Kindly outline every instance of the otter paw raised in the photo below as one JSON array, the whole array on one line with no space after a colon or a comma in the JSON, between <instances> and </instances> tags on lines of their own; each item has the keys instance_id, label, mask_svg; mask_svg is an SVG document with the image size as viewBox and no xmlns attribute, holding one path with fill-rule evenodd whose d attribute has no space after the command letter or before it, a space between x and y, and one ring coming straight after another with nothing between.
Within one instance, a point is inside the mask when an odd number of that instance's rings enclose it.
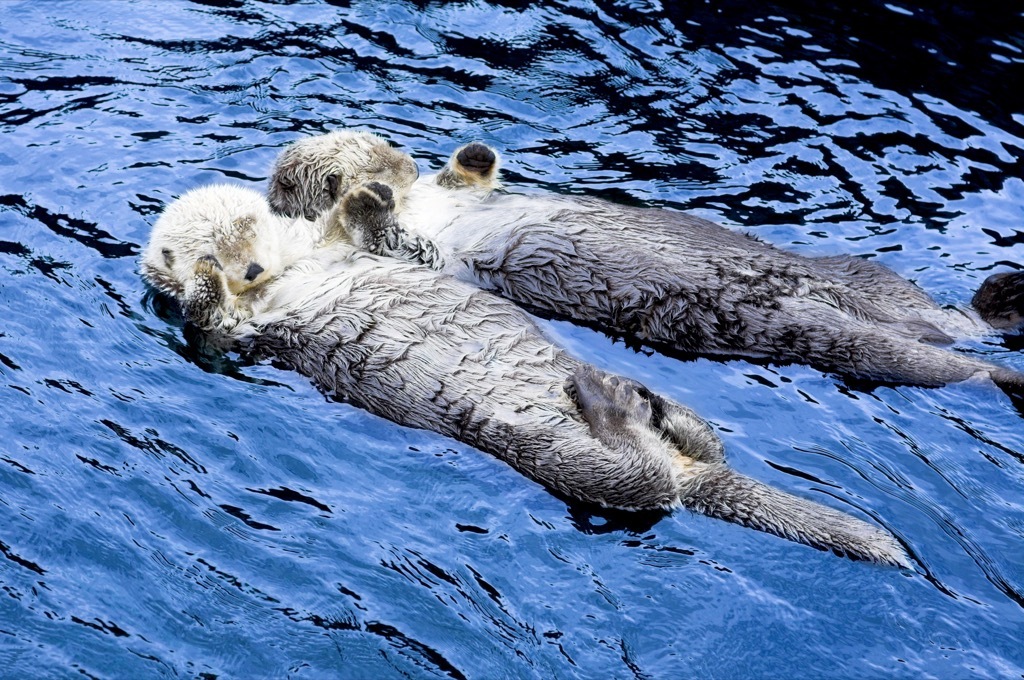
<instances>
[{"instance_id":1,"label":"otter paw raised","mask_svg":"<svg viewBox=\"0 0 1024 680\"><path fill-rule=\"evenodd\" d=\"M370 182L352 189L344 196L343 203L344 213L347 218L359 220L378 216L382 213L389 213L395 209L394 194L390 187L378 182Z\"/></svg>"},{"instance_id":2,"label":"otter paw raised","mask_svg":"<svg viewBox=\"0 0 1024 680\"><path fill-rule=\"evenodd\" d=\"M456 163L461 170L467 173L480 175L484 175L490 172L494 166L497 160L496 154L490 147L478 142L474 142L464 147L456 153Z\"/></svg>"},{"instance_id":3,"label":"otter paw raised","mask_svg":"<svg viewBox=\"0 0 1024 680\"><path fill-rule=\"evenodd\" d=\"M221 309L229 295L227 282L221 263L214 255L206 255L199 258L194 265L192 277L186 282L185 287L183 306L186 320L200 328L209 329L218 324L222 315Z\"/></svg>"},{"instance_id":4,"label":"otter paw raised","mask_svg":"<svg viewBox=\"0 0 1024 680\"><path fill-rule=\"evenodd\" d=\"M375 254L382 255L391 241L395 240L397 227L397 223L393 212L395 207L394 194L390 187L378 182L370 182L351 189L344 197L340 205L340 221L353 244Z\"/></svg>"}]
</instances>

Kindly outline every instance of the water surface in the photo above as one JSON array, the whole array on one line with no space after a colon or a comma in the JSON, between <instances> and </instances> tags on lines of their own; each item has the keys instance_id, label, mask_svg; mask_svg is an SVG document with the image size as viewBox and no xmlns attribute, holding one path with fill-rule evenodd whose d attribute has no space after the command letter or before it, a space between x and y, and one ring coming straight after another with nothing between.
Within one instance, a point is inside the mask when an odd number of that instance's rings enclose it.
<instances>
[{"instance_id":1,"label":"water surface","mask_svg":"<svg viewBox=\"0 0 1024 680\"><path fill-rule=\"evenodd\" d=\"M298 137L349 125L378 132L414 155L422 170L437 169L455 146L478 138L504 151L506 184L691 211L805 254L850 253L875 259L919 283L945 305L965 305L986 275L1024 261L1024 108L1019 97L1024 36L1020 12L876 2L841 11L812 3L706 3L680 10L641 0L553 2L92 2L0 3L0 657L3 677L447 677L458 678L1021 677L1024 673L1024 419L1008 398L987 383L937 389L854 385L810 368L664 357L560 321L543 322L573 353L690 405L715 425L737 470L886 527L911 551L915 568L902 571L858 563L691 513L636 517L565 502L489 456L428 432L404 429L321 395L295 373L201 350L139 279L137 257L162 206L192 187L223 180L261 188L279 148ZM1021 341L984 338L961 342L960 349L1024 370Z\"/></svg>"}]
</instances>

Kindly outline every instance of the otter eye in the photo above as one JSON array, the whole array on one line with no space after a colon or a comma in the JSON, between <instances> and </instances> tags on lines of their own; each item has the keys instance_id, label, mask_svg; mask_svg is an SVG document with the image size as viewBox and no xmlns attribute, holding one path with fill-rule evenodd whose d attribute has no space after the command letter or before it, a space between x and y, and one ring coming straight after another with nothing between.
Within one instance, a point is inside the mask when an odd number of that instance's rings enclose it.
<instances>
[{"instance_id":1,"label":"otter eye","mask_svg":"<svg viewBox=\"0 0 1024 680\"><path fill-rule=\"evenodd\" d=\"M253 262L249 266L245 274L245 279L250 282L254 281L260 274L264 272L264 268L257 263Z\"/></svg>"},{"instance_id":2,"label":"otter eye","mask_svg":"<svg viewBox=\"0 0 1024 680\"><path fill-rule=\"evenodd\" d=\"M329 196L333 199L336 199L338 196L338 190L340 182L338 175L329 175L327 178L327 183Z\"/></svg>"}]
</instances>

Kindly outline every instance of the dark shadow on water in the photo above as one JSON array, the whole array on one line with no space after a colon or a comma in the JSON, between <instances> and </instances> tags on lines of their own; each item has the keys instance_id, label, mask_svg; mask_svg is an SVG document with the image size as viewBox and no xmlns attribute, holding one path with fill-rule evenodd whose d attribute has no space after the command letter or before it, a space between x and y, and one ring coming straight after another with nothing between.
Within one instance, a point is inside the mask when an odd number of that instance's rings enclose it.
<instances>
[{"instance_id":1,"label":"dark shadow on water","mask_svg":"<svg viewBox=\"0 0 1024 680\"><path fill-rule=\"evenodd\" d=\"M184 318L183 311L180 304L172 297L159 292L148 287L142 299L142 303L144 308L156 315L159 318L169 324L179 328L183 327L185 323Z\"/></svg>"},{"instance_id":2,"label":"dark shadow on water","mask_svg":"<svg viewBox=\"0 0 1024 680\"><path fill-rule=\"evenodd\" d=\"M566 503L568 516L574 527L581 532L588 535L602 535L621 532L634 535L643 535L650 532L654 525L671 514L667 511L631 511L605 508L596 504L579 501L549 490L552 495Z\"/></svg>"},{"instance_id":3,"label":"dark shadow on water","mask_svg":"<svg viewBox=\"0 0 1024 680\"><path fill-rule=\"evenodd\" d=\"M27 218L38 222L60 237L74 240L89 248L93 249L105 258L113 259L127 257L135 257L140 253L138 244L121 241L101 228L95 223L66 214L52 211L44 206L28 202L23 196L14 194L0 195L0 211L12 210Z\"/></svg>"},{"instance_id":4,"label":"dark shadow on water","mask_svg":"<svg viewBox=\"0 0 1024 680\"><path fill-rule=\"evenodd\" d=\"M224 375L242 382L266 386L291 388L284 383L247 376L242 369L258 365L257 361L247 355L235 353L220 340L211 336L185 321L180 304L174 298L148 287L142 299L142 306L170 327L163 329L140 326L142 332L159 337L167 347L186 360L208 373Z\"/></svg>"}]
</instances>

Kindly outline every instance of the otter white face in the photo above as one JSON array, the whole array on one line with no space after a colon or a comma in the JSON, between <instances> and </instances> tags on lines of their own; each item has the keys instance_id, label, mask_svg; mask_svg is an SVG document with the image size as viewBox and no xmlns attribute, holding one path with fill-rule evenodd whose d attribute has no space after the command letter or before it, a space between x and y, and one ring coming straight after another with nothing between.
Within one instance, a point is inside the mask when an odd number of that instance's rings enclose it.
<instances>
[{"instance_id":1,"label":"otter white face","mask_svg":"<svg viewBox=\"0 0 1024 680\"><path fill-rule=\"evenodd\" d=\"M280 214L313 220L321 213L331 208L349 187L375 181L391 187L395 192L397 202L418 177L418 170L411 156L393 148L383 139L369 132L336 131L327 134L310 137L292 143L281 152L275 164L269 184L268 199L273 210Z\"/></svg>"},{"instance_id":2,"label":"otter white face","mask_svg":"<svg viewBox=\"0 0 1024 680\"><path fill-rule=\"evenodd\" d=\"M229 291L237 296L259 286L284 270L282 237L286 236L275 222L262 195L252 189L228 185L215 185L190 191L168 206L155 224L141 263L143 275L155 287L180 299L198 261L202 258L212 256L221 264Z\"/></svg>"}]
</instances>

